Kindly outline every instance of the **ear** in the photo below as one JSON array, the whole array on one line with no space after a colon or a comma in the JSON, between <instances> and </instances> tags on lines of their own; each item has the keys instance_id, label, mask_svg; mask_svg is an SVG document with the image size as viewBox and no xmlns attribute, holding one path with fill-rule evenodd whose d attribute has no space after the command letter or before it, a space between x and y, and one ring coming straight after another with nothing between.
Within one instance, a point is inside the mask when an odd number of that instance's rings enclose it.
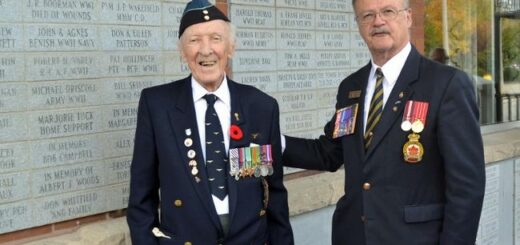
<instances>
[{"instance_id":1,"label":"ear","mask_svg":"<svg viewBox=\"0 0 520 245\"><path fill-rule=\"evenodd\" d=\"M230 49L228 54L228 58L230 59L234 56L235 50L235 43L230 43L230 45L229 49Z\"/></svg>"},{"instance_id":2,"label":"ear","mask_svg":"<svg viewBox=\"0 0 520 245\"><path fill-rule=\"evenodd\" d=\"M406 15L407 27L409 28L411 27L413 23L412 14L412 10L411 8L407 8L409 9L405 11Z\"/></svg>"}]
</instances>

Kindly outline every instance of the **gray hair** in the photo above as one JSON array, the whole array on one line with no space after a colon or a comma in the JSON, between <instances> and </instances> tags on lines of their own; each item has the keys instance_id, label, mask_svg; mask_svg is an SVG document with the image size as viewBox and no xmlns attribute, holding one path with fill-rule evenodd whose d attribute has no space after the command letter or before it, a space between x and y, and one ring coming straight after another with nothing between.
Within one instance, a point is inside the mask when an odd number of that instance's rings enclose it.
<instances>
[{"instance_id":1,"label":"gray hair","mask_svg":"<svg viewBox=\"0 0 520 245\"><path fill-rule=\"evenodd\" d=\"M236 39L236 31L237 29L235 25L230 22L225 21L225 22L228 26L229 30L229 34L230 42L232 45L235 45ZM183 33L177 42L177 48L179 51L182 50L182 45L184 33Z\"/></svg>"},{"instance_id":2,"label":"gray hair","mask_svg":"<svg viewBox=\"0 0 520 245\"><path fill-rule=\"evenodd\" d=\"M409 0L403 0L403 6L404 8L408 8L409 6ZM357 0L352 0L352 6L355 11L355 4Z\"/></svg>"}]
</instances>

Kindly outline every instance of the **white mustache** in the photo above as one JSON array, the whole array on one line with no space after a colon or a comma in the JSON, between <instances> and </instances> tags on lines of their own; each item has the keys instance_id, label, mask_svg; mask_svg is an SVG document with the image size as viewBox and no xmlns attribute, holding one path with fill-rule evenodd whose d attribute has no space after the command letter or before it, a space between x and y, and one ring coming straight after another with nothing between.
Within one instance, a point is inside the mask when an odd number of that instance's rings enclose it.
<instances>
[{"instance_id":1,"label":"white mustache","mask_svg":"<svg viewBox=\"0 0 520 245\"><path fill-rule=\"evenodd\" d=\"M385 29L387 28L381 27L377 27L379 28L374 28L370 33L370 35L381 34L388 34L390 33L389 30Z\"/></svg>"}]
</instances>

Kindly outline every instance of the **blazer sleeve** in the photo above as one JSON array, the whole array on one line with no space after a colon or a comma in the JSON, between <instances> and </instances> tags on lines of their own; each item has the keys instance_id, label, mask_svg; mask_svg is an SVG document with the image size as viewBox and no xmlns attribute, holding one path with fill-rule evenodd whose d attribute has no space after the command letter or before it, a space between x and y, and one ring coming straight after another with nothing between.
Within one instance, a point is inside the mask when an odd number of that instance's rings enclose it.
<instances>
[{"instance_id":1,"label":"blazer sleeve","mask_svg":"<svg viewBox=\"0 0 520 245\"><path fill-rule=\"evenodd\" d=\"M139 103L138 109L137 124L135 136L135 143L132 164L131 163L130 192L127 214L127 220L130 230L131 239L133 244L158 244L157 238L152 233L152 229L159 224L158 211L159 198L158 193L159 184L157 174L157 162L156 149L152 121L146 94L146 90L143 90Z\"/></svg>"},{"instance_id":2,"label":"blazer sleeve","mask_svg":"<svg viewBox=\"0 0 520 245\"><path fill-rule=\"evenodd\" d=\"M333 139L332 136L336 119L336 115L334 115L330 121L324 126L324 134L317 139L308 139L285 136L286 142L286 146L283 155L283 163L285 166L305 169L316 170L335 171L340 168L343 163L343 153L340 139ZM341 100L339 95L344 93L337 92L337 101ZM344 91L345 89L340 86L339 91ZM338 103L336 103L336 109L339 107Z\"/></svg>"},{"instance_id":3,"label":"blazer sleeve","mask_svg":"<svg viewBox=\"0 0 520 245\"><path fill-rule=\"evenodd\" d=\"M446 199L443 228L441 235L441 244L445 245L452 244L475 244L485 188L485 167L482 138L480 130L478 109L476 105L473 86L465 73L457 71L447 87L441 102L438 118L438 143L444 164L445 174L445 195Z\"/></svg>"},{"instance_id":4,"label":"blazer sleeve","mask_svg":"<svg viewBox=\"0 0 520 245\"><path fill-rule=\"evenodd\" d=\"M268 245L293 245L294 243L292 229L289 220L288 196L287 191L283 183L283 166L281 162L281 146L279 120L279 110L277 102L275 100L272 115L272 121L270 139L272 146L271 148L273 152L273 165L274 171L272 176L265 177L269 184L269 200L267 208Z\"/></svg>"}]
</instances>

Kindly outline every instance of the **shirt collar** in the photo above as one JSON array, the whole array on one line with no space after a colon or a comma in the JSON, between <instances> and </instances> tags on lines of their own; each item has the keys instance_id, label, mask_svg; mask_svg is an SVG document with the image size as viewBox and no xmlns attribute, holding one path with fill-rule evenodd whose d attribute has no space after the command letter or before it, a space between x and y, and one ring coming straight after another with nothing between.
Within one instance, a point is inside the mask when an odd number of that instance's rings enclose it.
<instances>
[{"instance_id":1,"label":"shirt collar","mask_svg":"<svg viewBox=\"0 0 520 245\"><path fill-rule=\"evenodd\" d=\"M380 67L386 80L391 84L394 84L397 80L400 73L408 57L411 50L411 44L407 42L407 45L393 57L381 67ZM370 76L372 79L374 76L375 70L379 67L371 60L372 66Z\"/></svg>"},{"instance_id":2,"label":"shirt collar","mask_svg":"<svg viewBox=\"0 0 520 245\"><path fill-rule=\"evenodd\" d=\"M229 107L230 105L230 94L226 75L221 84L216 91L212 92L207 91L207 90L198 83L192 75L191 77L192 93L194 102L201 100L204 95L208 94L212 94L216 95L219 99L220 100Z\"/></svg>"}]
</instances>

